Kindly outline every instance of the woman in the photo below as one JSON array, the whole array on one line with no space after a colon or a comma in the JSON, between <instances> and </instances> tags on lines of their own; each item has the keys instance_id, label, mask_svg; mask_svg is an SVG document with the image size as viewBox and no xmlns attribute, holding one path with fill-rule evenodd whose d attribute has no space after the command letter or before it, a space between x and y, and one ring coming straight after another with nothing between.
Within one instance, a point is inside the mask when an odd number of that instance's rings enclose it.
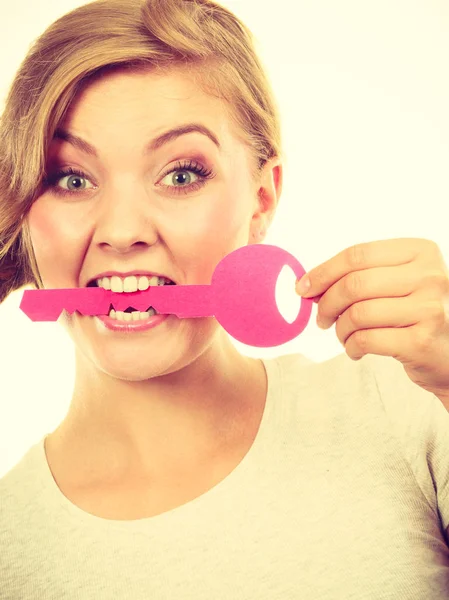
<instances>
[{"instance_id":1,"label":"woman","mask_svg":"<svg viewBox=\"0 0 449 600\"><path fill-rule=\"evenodd\" d=\"M123 314L111 314L109 319L64 313L60 319L75 344L76 378L69 411L59 426L34 447L0 482L0 596L9 599L47 598L308 598L321 599L438 598L449 592L449 553L444 530L449 524L449 414L439 399L406 377L398 362L375 357L356 364L343 355L319 365L295 355L261 361L240 355L215 319L179 319L174 316L131 315L150 327L131 332ZM82 6L55 22L39 39L23 63L8 96L1 128L1 298L29 283L38 288L81 288L93 282L123 293L151 283L207 284L219 260L237 247L263 241L282 191L282 158L279 117L268 80L255 53L250 31L224 8L207 0L104 1Z\"/></svg>"}]
</instances>

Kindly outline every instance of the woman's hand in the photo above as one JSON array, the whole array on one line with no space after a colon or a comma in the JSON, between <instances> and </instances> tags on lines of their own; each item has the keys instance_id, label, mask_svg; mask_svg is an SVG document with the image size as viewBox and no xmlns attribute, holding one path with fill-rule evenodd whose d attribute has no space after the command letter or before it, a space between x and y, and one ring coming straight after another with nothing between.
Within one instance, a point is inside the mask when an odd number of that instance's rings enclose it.
<instances>
[{"instance_id":1,"label":"woman's hand","mask_svg":"<svg viewBox=\"0 0 449 600\"><path fill-rule=\"evenodd\" d=\"M297 292L304 297L311 298L318 303L318 326L327 330L335 321L337 336L351 360L358 360L368 353L393 357L402 363L408 376L414 383L445 401L449 411L449 272L436 242L423 239L403 238L360 244L349 248L309 272L301 279L310 278L311 289L303 295L297 283Z\"/></svg>"}]
</instances>

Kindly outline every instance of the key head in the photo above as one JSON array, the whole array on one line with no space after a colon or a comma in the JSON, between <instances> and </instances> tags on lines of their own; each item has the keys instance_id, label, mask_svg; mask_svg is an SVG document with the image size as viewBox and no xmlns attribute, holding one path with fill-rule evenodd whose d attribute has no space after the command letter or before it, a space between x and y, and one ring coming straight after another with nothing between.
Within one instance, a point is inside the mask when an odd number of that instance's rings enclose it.
<instances>
[{"instance_id":1,"label":"key head","mask_svg":"<svg viewBox=\"0 0 449 600\"><path fill-rule=\"evenodd\" d=\"M237 340L245 344L257 347L267 347L281 345L297 337L305 328L311 316L313 300L302 298L299 314L293 323L288 323L279 312L275 296L276 285L280 272L285 265L289 265L299 280L306 272L295 257L285 250L273 245L256 244L242 247L225 256L217 266L213 274L211 284L214 297L215 317L228 333Z\"/></svg>"}]
</instances>

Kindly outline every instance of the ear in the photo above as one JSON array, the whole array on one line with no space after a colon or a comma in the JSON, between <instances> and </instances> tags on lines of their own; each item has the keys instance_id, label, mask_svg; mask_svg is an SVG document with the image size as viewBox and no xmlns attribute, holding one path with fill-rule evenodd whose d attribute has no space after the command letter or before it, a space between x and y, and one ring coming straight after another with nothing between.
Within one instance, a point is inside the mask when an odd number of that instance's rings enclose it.
<instances>
[{"instance_id":1,"label":"ear","mask_svg":"<svg viewBox=\"0 0 449 600\"><path fill-rule=\"evenodd\" d=\"M249 239L248 244L261 243L264 239L269 227L274 217L282 191L283 177L283 166L279 157L274 157L266 162L259 176L257 186L255 207L250 226Z\"/></svg>"}]
</instances>

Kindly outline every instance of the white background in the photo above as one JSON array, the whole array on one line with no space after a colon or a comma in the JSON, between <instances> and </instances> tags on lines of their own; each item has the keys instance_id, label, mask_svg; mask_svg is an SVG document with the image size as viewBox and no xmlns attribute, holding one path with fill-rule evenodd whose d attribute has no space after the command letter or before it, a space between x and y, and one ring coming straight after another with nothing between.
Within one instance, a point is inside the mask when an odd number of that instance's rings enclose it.
<instances>
[{"instance_id":1,"label":"white background","mask_svg":"<svg viewBox=\"0 0 449 600\"><path fill-rule=\"evenodd\" d=\"M286 155L284 187L277 218L265 242L281 246L295 255L307 271L354 244L400 237L427 238L438 243L449 265L449 85L448 70L449 48L449 3L445 0L276 0L223 0L256 34L258 49L272 80L281 110ZM74 376L73 343L58 323L32 323L19 309L22 291L12 294L0 307L1 342L0 347L1 382L0 393L0 476L16 462L30 446L56 427L65 415L71 395ZM34 39L57 18L86 2L73 0L24 0L15 3L2 0L0 27L0 95L1 107L16 71ZM316 305L304 334L284 346L262 350L236 344L247 355L266 357L298 351L319 362L344 352L333 327L323 332L315 325ZM278 298L283 313L292 317L301 302L292 289L292 274L280 282Z\"/></svg>"}]
</instances>

